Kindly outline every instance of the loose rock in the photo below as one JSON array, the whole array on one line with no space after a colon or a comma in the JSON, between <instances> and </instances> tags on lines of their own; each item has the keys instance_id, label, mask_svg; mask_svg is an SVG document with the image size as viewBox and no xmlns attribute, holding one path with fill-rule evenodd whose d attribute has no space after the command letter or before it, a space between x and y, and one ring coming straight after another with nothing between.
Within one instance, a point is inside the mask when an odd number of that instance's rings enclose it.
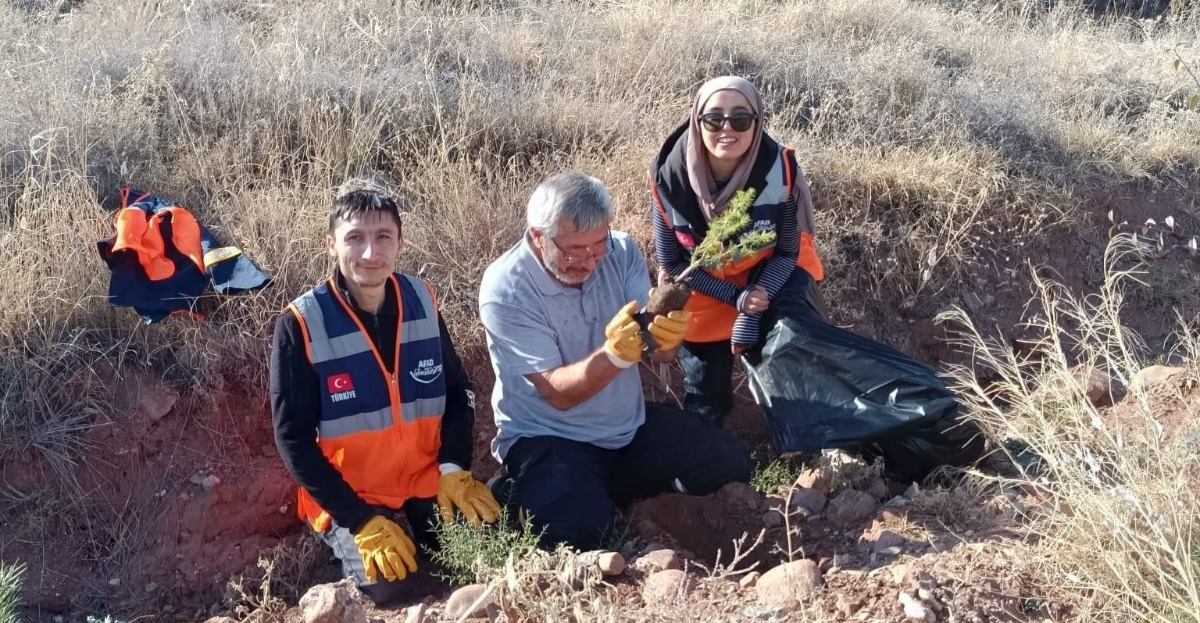
<instances>
[{"instance_id":1,"label":"loose rock","mask_svg":"<svg viewBox=\"0 0 1200 623\"><path fill-rule=\"evenodd\" d=\"M759 578L756 587L758 602L762 604L770 604L785 607L794 607L800 600L814 592L823 585L822 575L815 561L804 559L783 564L768 571Z\"/></svg>"},{"instance_id":2,"label":"loose rock","mask_svg":"<svg viewBox=\"0 0 1200 623\"><path fill-rule=\"evenodd\" d=\"M877 500L882 500L888 497L889 493L889 490L887 485L882 478L877 477L872 479L865 490L866 493Z\"/></svg>"},{"instance_id":3,"label":"loose rock","mask_svg":"<svg viewBox=\"0 0 1200 623\"><path fill-rule=\"evenodd\" d=\"M426 618L426 605L423 603L419 603L408 608L406 612L405 623L424 623Z\"/></svg>"},{"instance_id":4,"label":"loose rock","mask_svg":"<svg viewBox=\"0 0 1200 623\"><path fill-rule=\"evenodd\" d=\"M890 530L883 530L876 538L872 546L873 552L882 553L891 548L900 546L905 543L905 539L896 533Z\"/></svg>"},{"instance_id":5,"label":"loose rock","mask_svg":"<svg viewBox=\"0 0 1200 623\"><path fill-rule=\"evenodd\" d=\"M1106 372L1099 369L1082 366L1077 367L1071 372L1075 381L1084 392L1090 403L1097 408L1111 406L1114 401L1113 378Z\"/></svg>"},{"instance_id":6,"label":"loose rock","mask_svg":"<svg viewBox=\"0 0 1200 623\"><path fill-rule=\"evenodd\" d=\"M488 593L486 597L483 597L488 586L481 584L471 584L455 590L448 599L445 606L445 618L456 620L465 618L482 617L488 616L489 609L495 609L495 603L492 594Z\"/></svg>"},{"instance_id":7,"label":"loose rock","mask_svg":"<svg viewBox=\"0 0 1200 623\"><path fill-rule=\"evenodd\" d=\"M633 565L635 569L644 573L651 573L669 569L674 570L681 569L682 565L679 555L674 550L666 549L660 549L645 554L634 561Z\"/></svg>"},{"instance_id":8,"label":"loose rock","mask_svg":"<svg viewBox=\"0 0 1200 623\"><path fill-rule=\"evenodd\" d=\"M317 585L310 588L299 600L299 606L303 623L367 623L367 619L362 605L355 600L345 581L337 583Z\"/></svg>"},{"instance_id":9,"label":"loose rock","mask_svg":"<svg viewBox=\"0 0 1200 623\"><path fill-rule=\"evenodd\" d=\"M810 515L819 515L824 508L827 500L826 495L817 489L805 488L796 488L791 494L790 503L791 507L803 509Z\"/></svg>"},{"instance_id":10,"label":"loose rock","mask_svg":"<svg viewBox=\"0 0 1200 623\"><path fill-rule=\"evenodd\" d=\"M602 574L609 577L619 575L625 571L626 564L623 556L616 552L604 552L599 555L597 562L599 568Z\"/></svg>"},{"instance_id":11,"label":"loose rock","mask_svg":"<svg viewBox=\"0 0 1200 623\"><path fill-rule=\"evenodd\" d=\"M1146 387L1167 383L1186 372L1183 368L1159 365L1153 365L1145 368L1134 374L1131 384L1133 385L1142 384Z\"/></svg>"},{"instance_id":12,"label":"loose rock","mask_svg":"<svg viewBox=\"0 0 1200 623\"><path fill-rule=\"evenodd\" d=\"M934 623L936 616L934 612L919 600L906 592L899 593L899 600L903 606L906 618L913 620L922 621L929 623Z\"/></svg>"},{"instance_id":13,"label":"loose rock","mask_svg":"<svg viewBox=\"0 0 1200 623\"><path fill-rule=\"evenodd\" d=\"M849 489L842 492L829 502L826 515L830 521L837 525L848 526L861 522L871 516L875 511L877 504L876 500L868 494L855 490Z\"/></svg>"},{"instance_id":14,"label":"loose rock","mask_svg":"<svg viewBox=\"0 0 1200 623\"><path fill-rule=\"evenodd\" d=\"M796 484L804 488L818 490L826 494L830 493L830 487L827 479L822 471L814 468L810 468L801 472L796 481Z\"/></svg>"},{"instance_id":15,"label":"loose rock","mask_svg":"<svg viewBox=\"0 0 1200 623\"><path fill-rule=\"evenodd\" d=\"M778 606L757 604L745 607L742 611L742 620L759 621L773 621L786 619L788 612Z\"/></svg>"},{"instance_id":16,"label":"loose rock","mask_svg":"<svg viewBox=\"0 0 1200 623\"><path fill-rule=\"evenodd\" d=\"M741 589L746 590L754 587L761 575L758 571L753 571L740 578L738 582Z\"/></svg>"},{"instance_id":17,"label":"loose rock","mask_svg":"<svg viewBox=\"0 0 1200 623\"><path fill-rule=\"evenodd\" d=\"M651 574L646 580L643 589L643 598L648 603L673 603L683 601L696 589L696 580L679 569L668 569Z\"/></svg>"},{"instance_id":18,"label":"loose rock","mask_svg":"<svg viewBox=\"0 0 1200 623\"><path fill-rule=\"evenodd\" d=\"M843 617L851 617L862 608L863 604L859 598L850 598L843 594L839 594L836 603L836 609Z\"/></svg>"}]
</instances>

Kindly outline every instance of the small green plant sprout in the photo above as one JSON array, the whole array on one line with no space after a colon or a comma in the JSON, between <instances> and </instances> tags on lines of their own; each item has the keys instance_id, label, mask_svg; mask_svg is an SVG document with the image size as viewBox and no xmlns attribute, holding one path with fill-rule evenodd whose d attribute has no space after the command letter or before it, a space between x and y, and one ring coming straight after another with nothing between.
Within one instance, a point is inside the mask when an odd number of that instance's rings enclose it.
<instances>
[{"instance_id":1,"label":"small green plant sprout","mask_svg":"<svg viewBox=\"0 0 1200 623\"><path fill-rule=\"evenodd\" d=\"M717 270L757 253L775 242L776 231L747 231L751 224L749 209L757 195L755 189L743 189L734 195L725 211L710 222L705 238L693 251L690 265L678 277L666 279L657 287L644 312L651 318L684 308L691 291L686 282L696 269Z\"/></svg>"}]
</instances>

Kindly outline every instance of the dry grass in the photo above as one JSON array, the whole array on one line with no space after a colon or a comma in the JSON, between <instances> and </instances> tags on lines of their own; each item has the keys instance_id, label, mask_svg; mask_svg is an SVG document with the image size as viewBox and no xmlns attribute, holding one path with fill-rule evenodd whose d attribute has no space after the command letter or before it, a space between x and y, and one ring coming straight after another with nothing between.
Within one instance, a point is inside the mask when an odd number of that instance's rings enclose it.
<instances>
[{"instance_id":1,"label":"dry grass","mask_svg":"<svg viewBox=\"0 0 1200 623\"><path fill-rule=\"evenodd\" d=\"M71 375L89 367L153 368L178 388L263 395L270 323L276 311L327 271L322 224L332 190L349 175L371 170L385 175L413 204L402 267L432 279L460 350L482 391L491 378L475 304L481 270L520 235L525 197L539 179L563 168L579 168L605 180L618 203L617 225L649 243L644 171L659 142L683 116L694 89L707 77L738 72L761 84L773 112L771 133L796 149L814 187L832 307L853 306L866 295L888 300L943 292L984 249L1008 250L1016 262L1023 244L1052 237L1075 224L1081 191L1134 180L1161 184L1194 183L1200 166L1200 115L1184 108L1200 87L1171 66L1176 57L1200 68L1200 8L1179 1L1160 19L1093 18L1078 2L1003 1L725 0L464 3L302 0L150 2L25 0L0 4L0 69L8 86L0 93L0 275L0 457L32 448L60 470L88 450L81 432L112 405L112 395L69 396ZM106 308L107 273L92 248L111 229L105 215L122 183L145 188L187 204L222 237L237 244L275 277L275 284L257 295L216 301L208 322L139 326L131 311Z\"/></svg>"},{"instance_id":2,"label":"dry grass","mask_svg":"<svg viewBox=\"0 0 1200 623\"><path fill-rule=\"evenodd\" d=\"M962 311L947 314L964 328L961 344L972 353L974 365L954 372L972 412L993 439L1023 439L1038 458L1015 482L1033 482L1048 499L1043 510L1030 516L1030 529L1039 536L1046 585L1071 597L1083 620L1179 622L1200 620L1200 505L1193 494L1200 474L1193 440L1165 429L1143 383L1128 383L1143 366L1144 347L1120 320L1124 292L1141 272L1131 260L1126 239L1117 238L1106 256L1106 281L1098 294L1078 299L1054 282L1036 278L1039 312L1029 322L1036 345L1031 355L1018 355L1008 346L981 336ZM1118 422L1092 405L1074 377L1079 366L1102 369L1131 390L1123 403L1135 415ZM1193 329L1182 327L1182 349L1193 384L1199 374L1196 364L1200 340ZM1060 388L1054 392L1041 391L1046 386Z\"/></svg>"}]
</instances>

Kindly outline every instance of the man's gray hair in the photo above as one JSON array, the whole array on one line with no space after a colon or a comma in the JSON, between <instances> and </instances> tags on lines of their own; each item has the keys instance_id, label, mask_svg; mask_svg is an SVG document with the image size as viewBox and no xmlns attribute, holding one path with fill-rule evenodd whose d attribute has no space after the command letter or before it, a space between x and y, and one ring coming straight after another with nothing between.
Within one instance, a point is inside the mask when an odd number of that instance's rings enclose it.
<instances>
[{"instance_id":1,"label":"man's gray hair","mask_svg":"<svg viewBox=\"0 0 1200 623\"><path fill-rule=\"evenodd\" d=\"M556 236L559 220L565 219L573 224L578 231L582 232L605 226L613 217L612 199L604 186L597 178L575 171L567 171L550 176L534 190L527 205L527 226L532 229L538 229L550 236Z\"/></svg>"}]
</instances>

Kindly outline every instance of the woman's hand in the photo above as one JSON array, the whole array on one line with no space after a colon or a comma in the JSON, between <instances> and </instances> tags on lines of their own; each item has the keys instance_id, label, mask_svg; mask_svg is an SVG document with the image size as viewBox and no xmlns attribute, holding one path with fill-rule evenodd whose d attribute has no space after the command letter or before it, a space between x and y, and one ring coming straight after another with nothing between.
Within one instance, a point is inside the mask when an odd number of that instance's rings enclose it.
<instances>
[{"instance_id":1,"label":"woman's hand","mask_svg":"<svg viewBox=\"0 0 1200 623\"><path fill-rule=\"evenodd\" d=\"M740 297L738 307L739 312L752 316L758 315L765 311L769 305L769 297L767 292L763 286L756 285L748 290Z\"/></svg>"}]
</instances>

